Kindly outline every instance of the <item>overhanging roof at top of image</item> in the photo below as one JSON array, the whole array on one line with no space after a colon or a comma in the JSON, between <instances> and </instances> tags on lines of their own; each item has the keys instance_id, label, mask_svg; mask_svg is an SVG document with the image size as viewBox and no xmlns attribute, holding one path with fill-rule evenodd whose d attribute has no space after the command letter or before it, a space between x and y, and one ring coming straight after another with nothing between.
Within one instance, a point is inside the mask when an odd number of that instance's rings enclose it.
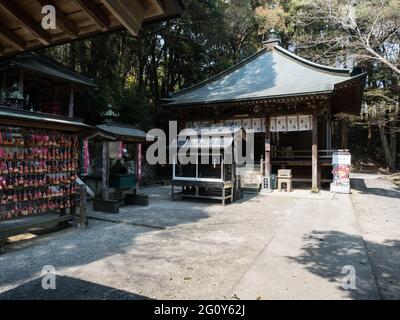
<instances>
[{"instance_id":1,"label":"overhanging roof at top of image","mask_svg":"<svg viewBox=\"0 0 400 320\"><path fill-rule=\"evenodd\" d=\"M126 28L132 35L137 35L142 25L179 17L184 7L180 0L0 0L0 57L46 46L62 44L101 33ZM44 15L41 8L46 5L53 5L56 10L56 29L43 29L41 25Z\"/></svg>"}]
</instances>

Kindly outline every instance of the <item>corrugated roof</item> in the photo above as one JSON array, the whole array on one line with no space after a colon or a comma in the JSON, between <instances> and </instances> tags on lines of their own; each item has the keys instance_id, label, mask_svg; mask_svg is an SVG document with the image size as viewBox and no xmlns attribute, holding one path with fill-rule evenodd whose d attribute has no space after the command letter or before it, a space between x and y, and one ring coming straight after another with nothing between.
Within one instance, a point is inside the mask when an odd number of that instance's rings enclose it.
<instances>
[{"instance_id":1,"label":"corrugated roof","mask_svg":"<svg viewBox=\"0 0 400 320\"><path fill-rule=\"evenodd\" d=\"M25 53L9 58L0 60L0 69L11 68L17 68L40 74L46 76L62 81L86 86L91 87L95 87L94 81L87 77L64 66L60 63L51 59L44 57L31 53Z\"/></svg>"},{"instance_id":2,"label":"corrugated roof","mask_svg":"<svg viewBox=\"0 0 400 320\"><path fill-rule=\"evenodd\" d=\"M236 135L244 134L244 130L242 126L235 125L229 126L220 126L216 125L216 126L197 128L187 128L180 131L179 136L205 136L209 137L218 136L218 137L225 136L238 136Z\"/></svg>"},{"instance_id":3,"label":"corrugated roof","mask_svg":"<svg viewBox=\"0 0 400 320\"><path fill-rule=\"evenodd\" d=\"M334 92L336 85L354 78L350 70L333 68L313 63L301 58L277 45L271 50L265 48L249 58L216 76L187 89L174 93L170 98L165 100L171 102L166 106L201 104L276 97Z\"/></svg>"},{"instance_id":4,"label":"corrugated roof","mask_svg":"<svg viewBox=\"0 0 400 320\"><path fill-rule=\"evenodd\" d=\"M172 149L179 149L183 147L187 149L225 149L231 146L234 140L245 139L246 137L246 133L242 126L215 126L200 128L187 128L182 130L172 142L169 148Z\"/></svg>"},{"instance_id":5,"label":"corrugated roof","mask_svg":"<svg viewBox=\"0 0 400 320\"><path fill-rule=\"evenodd\" d=\"M146 140L146 133L143 131L132 126L125 124L114 122L106 122L106 123L99 125L96 126L98 129L104 131L104 132L112 135L126 137L138 139L142 140Z\"/></svg>"}]
</instances>

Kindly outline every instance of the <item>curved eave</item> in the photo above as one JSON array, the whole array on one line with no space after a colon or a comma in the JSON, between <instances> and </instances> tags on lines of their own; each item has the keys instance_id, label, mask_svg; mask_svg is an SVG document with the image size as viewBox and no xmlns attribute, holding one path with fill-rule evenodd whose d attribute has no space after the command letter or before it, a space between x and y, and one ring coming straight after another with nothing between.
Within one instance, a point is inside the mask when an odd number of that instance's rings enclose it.
<instances>
[{"instance_id":1,"label":"curved eave","mask_svg":"<svg viewBox=\"0 0 400 320\"><path fill-rule=\"evenodd\" d=\"M279 52L297 62L305 65L318 71L325 72L332 74L348 75L349 77L351 74L351 70L348 69L338 68L331 67L315 63L299 56L277 45L273 47Z\"/></svg>"},{"instance_id":2,"label":"curved eave","mask_svg":"<svg viewBox=\"0 0 400 320\"><path fill-rule=\"evenodd\" d=\"M199 106L209 106L226 104L243 103L248 103L253 104L259 102L268 102L270 101L275 102L296 101L294 100L306 101L310 99L321 99L329 97L334 91L330 90L326 91L315 92L305 93L301 93L293 95L282 95L259 97L238 99L224 100L219 100L203 101L192 103L168 103L163 105L164 108L178 109L181 108L187 108Z\"/></svg>"}]
</instances>

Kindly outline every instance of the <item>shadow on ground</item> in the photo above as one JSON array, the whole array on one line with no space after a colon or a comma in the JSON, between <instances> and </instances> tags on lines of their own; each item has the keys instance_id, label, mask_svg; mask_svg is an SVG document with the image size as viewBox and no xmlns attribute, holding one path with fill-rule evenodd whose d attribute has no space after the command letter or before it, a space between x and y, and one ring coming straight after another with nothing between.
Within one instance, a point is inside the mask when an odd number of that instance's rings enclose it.
<instances>
[{"instance_id":1,"label":"shadow on ground","mask_svg":"<svg viewBox=\"0 0 400 320\"><path fill-rule=\"evenodd\" d=\"M370 292L374 292L375 279L371 279L371 264L374 271L374 275L378 282L378 290L381 291L389 288L391 292L397 292L397 296L400 296L399 254L400 250L400 241L396 241L388 240L382 244L369 242L364 243L361 237L340 232L332 231L315 231L304 236L306 245L303 246L301 255L294 257L288 257L289 260L304 265L307 270L320 277L327 279L332 282L336 282L341 286L342 280L346 275L346 273L342 273L343 267L347 265L352 265L356 271L356 281L357 289L348 291L349 297L353 299L378 299L382 297L371 296ZM385 254L385 259L374 259L370 262L365 254L366 246L370 252L392 252L392 255Z\"/></svg>"},{"instance_id":2,"label":"shadow on ground","mask_svg":"<svg viewBox=\"0 0 400 320\"><path fill-rule=\"evenodd\" d=\"M400 188L387 189L379 188L370 188L366 186L365 181L364 179L355 178L351 178L351 185L352 189L356 190L363 194L369 194L379 196L399 199L400 197Z\"/></svg>"},{"instance_id":3,"label":"shadow on ground","mask_svg":"<svg viewBox=\"0 0 400 320\"><path fill-rule=\"evenodd\" d=\"M58 270L65 268L85 265L115 255L124 254L135 246L136 238L148 233L159 232L157 229L143 226L116 223L91 221L87 230L83 231L76 229L67 230L62 236L55 234L38 238L32 241L37 242L30 247L29 241L20 249L14 246L6 247L6 253L0 256L0 287L9 285L32 278L37 277L44 265L52 265ZM206 205L202 208L193 208L186 203L186 209L183 207L172 210L170 208L143 210L130 213L132 220L145 221L155 225L170 227L193 223L209 217ZM92 243L96 244L95 249Z\"/></svg>"},{"instance_id":4,"label":"shadow on ground","mask_svg":"<svg viewBox=\"0 0 400 320\"><path fill-rule=\"evenodd\" d=\"M0 294L0 300L149 300L149 298L139 295L86 281L65 276L56 277L56 290L44 290L42 287L42 278L36 279Z\"/></svg>"}]
</instances>

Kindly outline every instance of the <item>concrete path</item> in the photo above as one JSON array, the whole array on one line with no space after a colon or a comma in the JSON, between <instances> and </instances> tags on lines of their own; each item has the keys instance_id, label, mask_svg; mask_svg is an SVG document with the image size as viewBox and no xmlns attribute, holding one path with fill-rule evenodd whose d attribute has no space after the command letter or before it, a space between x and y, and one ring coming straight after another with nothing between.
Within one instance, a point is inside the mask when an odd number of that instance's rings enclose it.
<instances>
[{"instance_id":1,"label":"concrete path","mask_svg":"<svg viewBox=\"0 0 400 320\"><path fill-rule=\"evenodd\" d=\"M315 195L307 191L297 190L291 194L279 193L251 196L226 207L206 202L190 201L170 201L169 188L154 188L145 190L151 197L149 207L125 207L118 216L91 212L89 229L85 231L70 229L9 247L6 254L0 257L0 300L18 298L57 299L77 298L82 299L106 299L112 297L120 299L283 299L380 299L349 195L335 196L327 192ZM42 292L40 283L41 271L44 265L54 265L60 280L57 290L50 292ZM348 265L355 266L357 290L343 290L342 285L342 268Z\"/></svg>"},{"instance_id":2,"label":"concrete path","mask_svg":"<svg viewBox=\"0 0 400 320\"><path fill-rule=\"evenodd\" d=\"M335 195L332 200L326 200L330 194L323 193L312 198L299 200L295 206L293 212L249 269L232 289L231 294L243 299L379 299L380 297L361 236L349 195ZM345 274L341 273L344 266L354 266L356 273L356 290L344 290L341 285ZM265 196L264 202L268 203L275 195ZM290 199L293 195L288 195L284 200Z\"/></svg>"},{"instance_id":3,"label":"concrete path","mask_svg":"<svg viewBox=\"0 0 400 320\"><path fill-rule=\"evenodd\" d=\"M361 174L352 174L352 181L353 187L352 199L363 237L367 246L370 259L377 281L383 299L400 299L400 189L386 177L381 175Z\"/></svg>"}]
</instances>

